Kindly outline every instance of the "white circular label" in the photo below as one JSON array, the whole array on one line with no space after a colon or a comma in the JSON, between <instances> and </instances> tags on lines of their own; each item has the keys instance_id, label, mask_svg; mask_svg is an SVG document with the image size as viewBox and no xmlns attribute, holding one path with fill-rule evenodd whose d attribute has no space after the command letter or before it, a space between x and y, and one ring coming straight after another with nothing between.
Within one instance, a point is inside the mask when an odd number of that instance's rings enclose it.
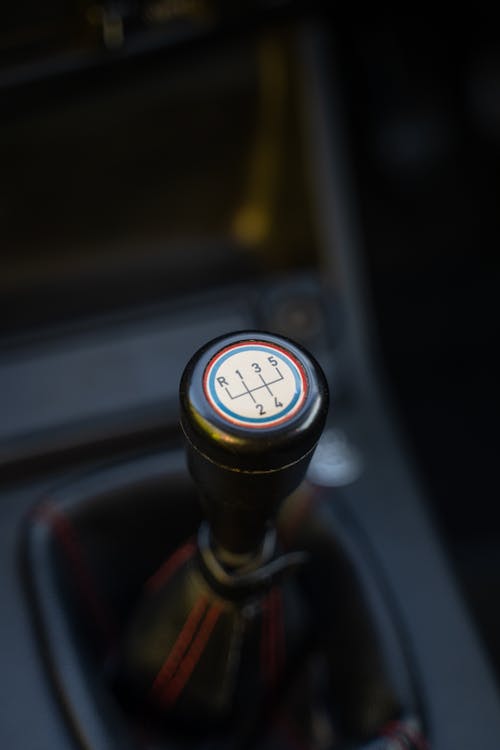
<instances>
[{"instance_id":1,"label":"white circular label","mask_svg":"<svg viewBox=\"0 0 500 750\"><path fill-rule=\"evenodd\" d=\"M303 404L307 394L307 379L303 366L294 355L279 346L262 341L246 342L232 344L218 352L208 365L205 371L203 382L204 393L211 405L217 413L231 423L253 428L260 428L278 425L289 420L296 414Z\"/></svg>"}]
</instances>

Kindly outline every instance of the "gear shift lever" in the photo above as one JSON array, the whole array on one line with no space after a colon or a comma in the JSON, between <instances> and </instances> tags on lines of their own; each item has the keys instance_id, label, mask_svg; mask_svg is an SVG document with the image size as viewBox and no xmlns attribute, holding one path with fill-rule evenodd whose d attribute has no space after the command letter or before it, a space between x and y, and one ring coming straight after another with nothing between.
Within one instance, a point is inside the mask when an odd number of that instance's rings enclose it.
<instances>
[{"instance_id":1,"label":"gear shift lever","mask_svg":"<svg viewBox=\"0 0 500 750\"><path fill-rule=\"evenodd\" d=\"M199 722L228 717L237 705L252 705L266 690L274 687L285 666L285 646L289 652L300 639L303 621L294 591L277 580L303 557L298 553L279 556L274 539L273 520L281 503L302 481L325 421L328 404L327 384L319 365L301 347L282 337L254 331L230 334L211 342L194 354L182 377L180 389L182 429L186 438L189 469L200 490L202 506L207 520L198 533L198 542L178 549L155 578L144 601L137 609L124 642L117 679L125 692L161 712Z\"/></svg>"},{"instance_id":2,"label":"gear shift lever","mask_svg":"<svg viewBox=\"0 0 500 750\"><path fill-rule=\"evenodd\" d=\"M316 362L298 346L276 336L252 332L234 334L210 343L196 354L186 368L180 385L181 423L187 442L189 469L200 489L203 507L215 542L221 555L234 558L256 552L262 543L269 523L273 518L281 501L295 489L302 480L323 427L328 405L327 387L324 376Z\"/></svg>"}]
</instances>

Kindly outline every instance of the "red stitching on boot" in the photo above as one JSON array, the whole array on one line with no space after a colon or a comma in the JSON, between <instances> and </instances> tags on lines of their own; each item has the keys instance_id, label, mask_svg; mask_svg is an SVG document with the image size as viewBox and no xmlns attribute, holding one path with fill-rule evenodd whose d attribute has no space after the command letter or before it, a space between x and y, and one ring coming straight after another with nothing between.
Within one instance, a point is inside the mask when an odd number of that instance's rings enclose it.
<instances>
[{"instance_id":1,"label":"red stitching on boot","mask_svg":"<svg viewBox=\"0 0 500 750\"><path fill-rule=\"evenodd\" d=\"M207 601L204 597L197 600L190 612L172 648L159 671L153 683L151 690L152 697L159 699L164 688L173 677L179 667L186 652L189 648L205 612L207 605Z\"/></svg>"},{"instance_id":2,"label":"red stitching on boot","mask_svg":"<svg viewBox=\"0 0 500 750\"><path fill-rule=\"evenodd\" d=\"M104 599L100 596L92 574L85 557L81 543L69 518L58 508L50 503L41 507L37 515L51 527L55 537L59 542L70 564L82 597L106 641L109 647L115 640L117 633L117 627L111 610Z\"/></svg>"},{"instance_id":3,"label":"red stitching on boot","mask_svg":"<svg viewBox=\"0 0 500 750\"><path fill-rule=\"evenodd\" d=\"M179 666L178 671L166 686L162 696L163 702L168 706L172 706L175 702L184 688L200 659L204 651L217 622L222 611L222 607L218 604L212 604L206 615L202 624L188 651L185 655Z\"/></svg>"},{"instance_id":4,"label":"red stitching on boot","mask_svg":"<svg viewBox=\"0 0 500 750\"><path fill-rule=\"evenodd\" d=\"M190 540L175 551L170 557L165 560L155 573L149 578L145 585L148 592L154 592L167 582L182 565L193 556L197 546L193 540Z\"/></svg>"}]
</instances>

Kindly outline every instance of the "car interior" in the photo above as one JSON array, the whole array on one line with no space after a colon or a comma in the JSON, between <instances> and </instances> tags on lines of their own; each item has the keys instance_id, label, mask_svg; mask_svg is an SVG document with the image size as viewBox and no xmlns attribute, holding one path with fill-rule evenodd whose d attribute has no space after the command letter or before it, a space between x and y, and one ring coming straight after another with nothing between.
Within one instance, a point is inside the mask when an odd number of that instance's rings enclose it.
<instances>
[{"instance_id":1,"label":"car interior","mask_svg":"<svg viewBox=\"0 0 500 750\"><path fill-rule=\"evenodd\" d=\"M500 219L500 36L492 16L453 11L453 21L416 13L366 14L325 3L284 0L78 0L69 1L6 3L0 28L0 312L0 493L1 659L0 746L12 750L253 750L497 750L500 744L500 515L497 508L498 306Z\"/></svg>"}]
</instances>

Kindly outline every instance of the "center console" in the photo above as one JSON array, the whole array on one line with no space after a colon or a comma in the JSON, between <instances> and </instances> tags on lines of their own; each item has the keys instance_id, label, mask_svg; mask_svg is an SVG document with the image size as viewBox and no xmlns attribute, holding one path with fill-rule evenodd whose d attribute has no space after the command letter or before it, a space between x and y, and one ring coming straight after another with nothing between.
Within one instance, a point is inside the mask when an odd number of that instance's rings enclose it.
<instances>
[{"instance_id":1,"label":"center console","mask_svg":"<svg viewBox=\"0 0 500 750\"><path fill-rule=\"evenodd\" d=\"M359 258L360 244L329 37L310 20L302 19L201 50L198 56L106 70L106 80L79 79L79 96L60 101L54 80L43 108L20 91L14 120L1 126L18 149L33 131L47 147L54 126L69 139L66 152L56 137L52 172L43 176L67 208L55 215L47 193L44 210L17 235L11 222L12 253L2 277L4 316L0 365L0 534L3 662L0 731L5 748L28 748L42 741L52 748L206 748L211 747L414 748L495 750L500 736L500 703L489 665L451 574L378 367ZM86 129L111 194L123 190L108 214L102 199L108 188L98 184L87 204L90 232L76 232L85 182L65 183L67 156L79 142ZM163 65L170 74L148 79L147 103L166 127L175 114L177 140L150 137L163 151L148 149L141 117L140 76ZM137 182L120 172L120 127L142 136ZM194 101L204 111L204 128L193 126ZM84 177L86 157L75 153L76 172ZM33 205L44 198L33 175ZM180 413L177 391L185 366L196 355L182 381ZM44 253L34 252L38 230ZM97 135L88 118L104 126Z\"/></svg>"}]
</instances>

